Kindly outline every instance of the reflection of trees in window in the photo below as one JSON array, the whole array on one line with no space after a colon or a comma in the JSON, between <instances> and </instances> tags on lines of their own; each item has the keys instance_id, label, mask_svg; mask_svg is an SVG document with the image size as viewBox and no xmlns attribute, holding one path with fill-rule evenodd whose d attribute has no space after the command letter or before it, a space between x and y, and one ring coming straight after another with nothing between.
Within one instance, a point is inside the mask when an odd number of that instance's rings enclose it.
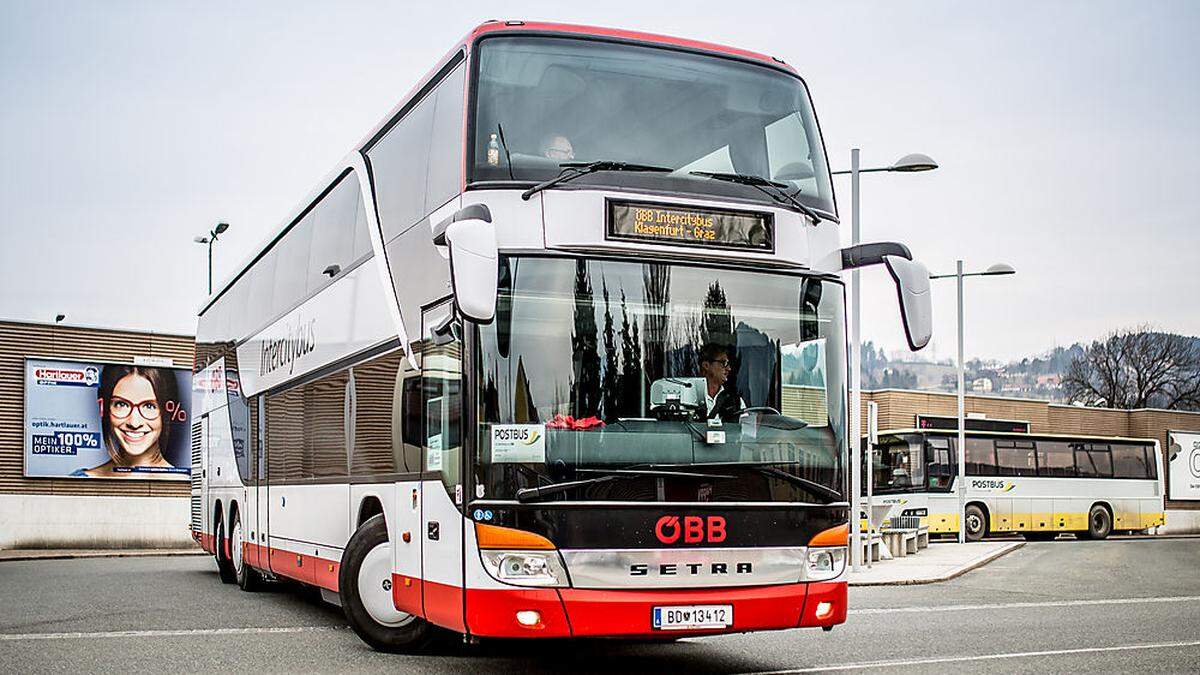
<instances>
[{"instance_id":1,"label":"reflection of trees in window","mask_svg":"<svg viewBox=\"0 0 1200 675\"><path fill-rule=\"evenodd\" d=\"M646 315L644 322L646 348L644 358L645 378L650 381L663 377L665 373L664 347L667 343L669 322L666 308L670 302L670 268L665 265L652 263L643 265L643 281L645 292Z\"/></svg>"},{"instance_id":2,"label":"reflection of trees in window","mask_svg":"<svg viewBox=\"0 0 1200 675\"><path fill-rule=\"evenodd\" d=\"M749 405L769 405L777 408L779 397L779 342L770 338L767 334L743 322L738 322L735 331L736 337L735 348L730 351L731 362L736 351L738 368L735 374L731 373L728 386L735 387L742 399Z\"/></svg>"},{"instance_id":3,"label":"reflection of trees in window","mask_svg":"<svg viewBox=\"0 0 1200 675\"><path fill-rule=\"evenodd\" d=\"M498 373L497 375L498 362L493 361L491 370L484 375L484 380L481 403L482 409L482 422L499 422L500 418L500 393L497 385Z\"/></svg>"},{"instance_id":4,"label":"reflection of trees in window","mask_svg":"<svg viewBox=\"0 0 1200 675\"><path fill-rule=\"evenodd\" d=\"M512 418L514 423L535 423L540 420L537 409L533 400L531 387L524 367L523 358L518 356L517 371L514 392L513 413Z\"/></svg>"},{"instance_id":5,"label":"reflection of trees in window","mask_svg":"<svg viewBox=\"0 0 1200 675\"><path fill-rule=\"evenodd\" d=\"M711 342L729 348L732 352L736 346L736 342L734 334L734 319L724 290L721 286L719 281L715 281L708 287L703 306L703 318L699 342L700 346ZM732 361L735 355L731 353L730 356Z\"/></svg>"},{"instance_id":6,"label":"reflection of trees in window","mask_svg":"<svg viewBox=\"0 0 1200 675\"><path fill-rule=\"evenodd\" d=\"M576 272L574 284L574 323L571 341L574 356L570 406L571 414L577 418L598 415L601 402L601 372L597 341L597 330L594 312L594 294L587 262L581 259L576 261Z\"/></svg>"},{"instance_id":7,"label":"reflection of trees in window","mask_svg":"<svg viewBox=\"0 0 1200 675\"><path fill-rule=\"evenodd\" d=\"M610 421L619 416L620 384L620 374L618 370L618 353L616 347L613 320L610 305L610 298L606 280L602 278L602 294L604 305L604 323L603 334L604 356L604 366L602 379L603 413L603 418Z\"/></svg>"},{"instance_id":8,"label":"reflection of trees in window","mask_svg":"<svg viewBox=\"0 0 1200 675\"><path fill-rule=\"evenodd\" d=\"M622 288L621 299L622 326L620 331L623 369L620 380L620 390L623 394L620 405L621 416L636 417L642 415L642 402L645 392L645 381L643 377L642 352L637 319L630 321L624 290Z\"/></svg>"}]
</instances>

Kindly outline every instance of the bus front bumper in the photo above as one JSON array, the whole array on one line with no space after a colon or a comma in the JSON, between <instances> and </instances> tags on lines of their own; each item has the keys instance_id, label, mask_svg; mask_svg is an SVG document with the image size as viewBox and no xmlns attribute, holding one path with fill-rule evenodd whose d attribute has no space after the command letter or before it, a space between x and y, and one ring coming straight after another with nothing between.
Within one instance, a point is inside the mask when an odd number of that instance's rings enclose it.
<instances>
[{"instance_id":1,"label":"bus front bumper","mask_svg":"<svg viewBox=\"0 0 1200 675\"><path fill-rule=\"evenodd\" d=\"M466 589L467 627L471 634L481 637L623 637L647 639L672 639L680 637L803 627L831 627L846 621L847 582L832 581L738 588L658 590L514 589ZM694 630L663 630L652 627L653 608L692 605L732 605L733 624L727 628Z\"/></svg>"}]
</instances>

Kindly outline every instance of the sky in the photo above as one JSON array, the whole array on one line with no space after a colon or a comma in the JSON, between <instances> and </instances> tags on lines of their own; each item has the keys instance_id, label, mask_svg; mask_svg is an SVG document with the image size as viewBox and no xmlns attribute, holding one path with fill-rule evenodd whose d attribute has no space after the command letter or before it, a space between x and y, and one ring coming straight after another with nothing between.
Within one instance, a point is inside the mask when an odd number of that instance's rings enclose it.
<instances>
[{"instance_id":1,"label":"sky","mask_svg":"<svg viewBox=\"0 0 1200 675\"><path fill-rule=\"evenodd\" d=\"M216 284L238 270L309 191L461 36L486 18L550 20L636 29L723 43L780 57L796 68L809 86L834 170L848 167L851 147L861 148L863 167L886 166L909 151L935 157L941 169L919 174L875 173L862 177L862 239L903 241L936 273L951 272L960 257L970 272L1003 261L1019 270L1014 276L966 280L966 352L969 357L1016 359L1144 323L1172 332L1200 335L1200 42L1200 2L868 2L654 3L607 0L593 3L211 2L29 2L0 3L0 318L46 321L63 312L71 324L195 333L195 313L206 295L206 247L192 241L221 220L232 225L214 249ZM890 352L905 350L895 295L886 271L863 271L863 335ZM934 358L953 357L956 331L954 282L934 280ZM850 182L839 176L835 186L849 244Z\"/></svg>"}]
</instances>

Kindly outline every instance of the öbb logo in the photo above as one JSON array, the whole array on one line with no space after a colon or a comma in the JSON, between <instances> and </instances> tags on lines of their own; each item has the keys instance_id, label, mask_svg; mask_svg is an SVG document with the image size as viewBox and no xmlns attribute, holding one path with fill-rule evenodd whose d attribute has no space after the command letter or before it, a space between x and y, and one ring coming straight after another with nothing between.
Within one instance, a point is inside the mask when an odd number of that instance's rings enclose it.
<instances>
[{"instance_id":1,"label":"\u00f6bb logo","mask_svg":"<svg viewBox=\"0 0 1200 675\"><path fill-rule=\"evenodd\" d=\"M662 544L675 544L681 540L685 543L720 543L726 539L726 519L721 516L684 516L666 515L658 519L655 528L655 535Z\"/></svg>"}]
</instances>

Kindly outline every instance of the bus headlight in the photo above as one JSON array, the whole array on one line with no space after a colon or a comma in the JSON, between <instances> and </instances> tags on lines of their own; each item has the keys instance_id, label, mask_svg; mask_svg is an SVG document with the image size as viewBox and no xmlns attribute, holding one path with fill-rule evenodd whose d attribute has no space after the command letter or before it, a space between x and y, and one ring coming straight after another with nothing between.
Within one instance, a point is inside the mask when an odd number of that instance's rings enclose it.
<instances>
[{"instance_id":1,"label":"bus headlight","mask_svg":"<svg viewBox=\"0 0 1200 675\"><path fill-rule=\"evenodd\" d=\"M568 585L566 571L556 551L539 552L527 551L480 550L481 558L487 572L498 581L514 585L544 587L564 587Z\"/></svg>"},{"instance_id":2,"label":"bus headlight","mask_svg":"<svg viewBox=\"0 0 1200 675\"><path fill-rule=\"evenodd\" d=\"M808 550L805 581L824 581L836 578L842 574L845 568L845 562L847 550L845 547L830 547L826 548L813 548Z\"/></svg>"}]
</instances>

